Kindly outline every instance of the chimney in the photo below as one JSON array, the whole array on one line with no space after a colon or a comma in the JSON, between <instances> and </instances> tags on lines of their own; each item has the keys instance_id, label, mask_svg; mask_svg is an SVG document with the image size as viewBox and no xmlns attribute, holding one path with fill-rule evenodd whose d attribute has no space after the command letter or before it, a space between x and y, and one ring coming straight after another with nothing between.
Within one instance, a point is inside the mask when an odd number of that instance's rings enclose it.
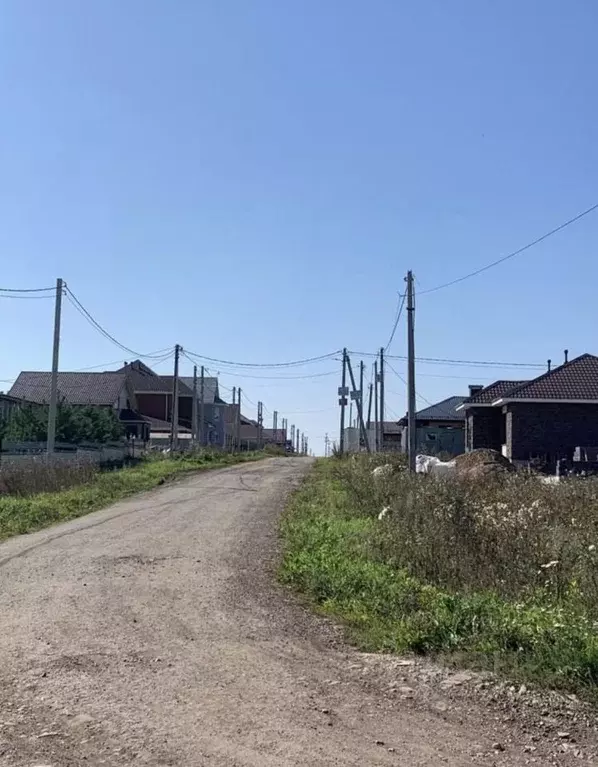
<instances>
[{"instance_id":1,"label":"chimney","mask_svg":"<svg viewBox=\"0 0 598 767\"><path fill-rule=\"evenodd\" d=\"M568 357L569 351L570 350L566 349L564 351L565 365L568 361Z\"/></svg>"},{"instance_id":2,"label":"chimney","mask_svg":"<svg viewBox=\"0 0 598 767\"><path fill-rule=\"evenodd\" d=\"M548 359L547 364L548 368L548 372L552 371L551 370L551 359Z\"/></svg>"},{"instance_id":3,"label":"chimney","mask_svg":"<svg viewBox=\"0 0 598 767\"><path fill-rule=\"evenodd\" d=\"M483 385L469 385L469 398L473 397L478 393L484 388Z\"/></svg>"}]
</instances>

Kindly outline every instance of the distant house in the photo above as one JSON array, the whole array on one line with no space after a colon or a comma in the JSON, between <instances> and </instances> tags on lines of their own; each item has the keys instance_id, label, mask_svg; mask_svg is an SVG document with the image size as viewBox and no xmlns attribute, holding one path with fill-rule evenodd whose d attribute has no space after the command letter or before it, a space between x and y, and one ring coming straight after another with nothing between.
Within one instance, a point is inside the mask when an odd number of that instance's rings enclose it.
<instances>
[{"instance_id":1,"label":"distant house","mask_svg":"<svg viewBox=\"0 0 598 767\"><path fill-rule=\"evenodd\" d=\"M457 455L464 452L464 428L465 414L458 409L466 398L462 396L452 396L416 412L416 451L426 454L436 454L443 452ZM402 437L402 449L407 452L407 416L399 421L399 425L403 428Z\"/></svg>"},{"instance_id":2,"label":"distant house","mask_svg":"<svg viewBox=\"0 0 598 767\"><path fill-rule=\"evenodd\" d=\"M467 450L484 447L501 450L506 457L516 461L527 461L534 458L541 458L550 463L560 458L572 459L576 447L598 447L598 356L584 354L530 381L498 381L473 393L459 408L467 416Z\"/></svg>"}]
</instances>

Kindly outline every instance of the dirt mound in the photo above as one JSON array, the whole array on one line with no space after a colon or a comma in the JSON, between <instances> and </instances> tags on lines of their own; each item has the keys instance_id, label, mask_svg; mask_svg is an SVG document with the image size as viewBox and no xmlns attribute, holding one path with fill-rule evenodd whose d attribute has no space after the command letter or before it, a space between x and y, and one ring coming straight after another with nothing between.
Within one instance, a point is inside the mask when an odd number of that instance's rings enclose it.
<instances>
[{"instance_id":1,"label":"dirt mound","mask_svg":"<svg viewBox=\"0 0 598 767\"><path fill-rule=\"evenodd\" d=\"M514 465L497 451L489 449L479 449L460 455L455 458L455 463L457 476L466 477L472 479L476 479L491 476L500 476L515 471Z\"/></svg>"}]
</instances>

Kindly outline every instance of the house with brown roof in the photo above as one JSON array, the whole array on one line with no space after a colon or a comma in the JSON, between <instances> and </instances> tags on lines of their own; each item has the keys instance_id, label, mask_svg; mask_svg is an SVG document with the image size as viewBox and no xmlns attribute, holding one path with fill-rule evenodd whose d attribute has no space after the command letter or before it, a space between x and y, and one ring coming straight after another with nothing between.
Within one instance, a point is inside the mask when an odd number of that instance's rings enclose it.
<instances>
[{"instance_id":1,"label":"house with brown roof","mask_svg":"<svg viewBox=\"0 0 598 767\"><path fill-rule=\"evenodd\" d=\"M572 460L576 447L598 447L598 356L584 354L544 373L531 381L497 381L487 387L475 387L470 396L460 407L465 413L465 428L466 450L484 447L498 450L511 460L522 461L539 458L551 463L560 458Z\"/></svg>"}]
</instances>

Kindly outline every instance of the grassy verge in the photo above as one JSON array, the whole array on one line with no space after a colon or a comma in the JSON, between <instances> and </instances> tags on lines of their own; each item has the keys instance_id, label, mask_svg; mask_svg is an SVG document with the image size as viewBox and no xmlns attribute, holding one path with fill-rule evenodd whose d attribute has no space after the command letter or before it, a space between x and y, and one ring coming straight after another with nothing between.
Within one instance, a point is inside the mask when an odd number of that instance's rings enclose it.
<instances>
[{"instance_id":1,"label":"grassy verge","mask_svg":"<svg viewBox=\"0 0 598 767\"><path fill-rule=\"evenodd\" d=\"M234 454L204 453L199 455L151 459L132 468L97 474L87 483L57 492L41 493L25 497L0 497L0 540L16 535L32 532L47 526L81 516L139 492L149 490L169 480L186 473L213 468L218 468L242 462L255 461L266 457L264 453L248 453Z\"/></svg>"},{"instance_id":2,"label":"grassy verge","mask_svg":"<svg viewBox=\"0 0 598 767\"><path fill-rule=\"evenodd\" d=\"M417 530L408 510L418 506L418 490L428 504L435 496L440 504L445 493L462 494L469 491L457 484L431 484L429 478L403 478L393 484L395 499L401 494L394 515L381 522L373 512L387 491L355 480L356 468L347 462L321 461L291 500L282 524L285 552L281 572L282 580L308 596L323 611L344 620L354 640L367 651L430 653L508 674L511 678L530 680L594 697L598 680L598 618L580 585L583 581L572 577L566 587L546 581L560 564L545 569L531 562L531 570L545 581L515 588L515 582L484 586L485 570L497 567L501 556L497 552L493 561L486 551L488 568L466 568L466 552L481 545L473 532L465 543L447 532L429 510L430 530ZM462 536L468 503L457 504L454 497L444 516L456 513ZM525 498L523 487L496 491L502 493L513 492L520 507ZM419 540L403 546L405 531ZM596 487L585 486L583 492L596 499ZM564 538L560 533L553 544L563 550ZM554 525L545 534L554 539L556 532ZM519 564L515 559L510 566L516 571Z\"/></svg>"}]
</instances>

